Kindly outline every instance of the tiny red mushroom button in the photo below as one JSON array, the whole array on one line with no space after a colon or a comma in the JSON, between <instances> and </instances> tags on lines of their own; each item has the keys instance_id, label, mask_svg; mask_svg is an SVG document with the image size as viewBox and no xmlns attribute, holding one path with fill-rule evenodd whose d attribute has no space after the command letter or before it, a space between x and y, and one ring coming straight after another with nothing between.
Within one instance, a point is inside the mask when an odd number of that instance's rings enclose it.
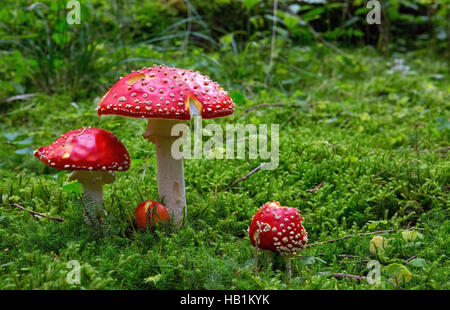
<instances>
[{"instance_id":1,"label":"tiny red mushroom button","mask_svg":"<svg viewBox=\"0 0 450 310\"><path fill-rule=\"evenodd\" d=\"M298 209L291 207L281 206L279 202L275 201L264 204L256 213L253 217L249 230L249 236L252 243L255 246L258 239L258 248L275 252L286 255L292 255L297 253L304 248L308 240L306 231L302 225L303 218Z\"/></svg>"},{"instance_id":2,"label":"tiny red mushroom button","mask_svg":"<svg viewBox=\"0 0 450 310\"><path fill-rule=\"evenodd\" d=\"M165 206L158 202L154 200L147 200L140 203L134 212L134 216L139 230L144 232L148 227L153 228L157 224L161 224L166 223L167 225L170 221L170 216Z\"/></svg>"}]
</instances>

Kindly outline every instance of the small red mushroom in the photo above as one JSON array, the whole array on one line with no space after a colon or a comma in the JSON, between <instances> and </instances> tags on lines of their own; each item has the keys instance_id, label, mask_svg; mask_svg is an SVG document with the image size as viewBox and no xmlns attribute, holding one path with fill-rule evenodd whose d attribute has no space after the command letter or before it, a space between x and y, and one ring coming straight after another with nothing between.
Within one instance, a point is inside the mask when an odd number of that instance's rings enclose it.
<instances>
[{"instance_id":1,"label":"small red mushroom","mask_svg":"<svg viewBox=\"0 0 450 310\"><path fill-rule=\"evenodd\" d=\"M62 135L55 141L51 144L40 148L34 152L34 156L49 167L61 170L74 170L69 180L76 180L81 183L84 195L90 197L96 205L95 216L99 218L104 215L103 204L103 185L113 183L115 179L115 175L112 171L125 171L129 169L130 165L130 157L128 151L118 138L106 130L95 128L82 128L70 131ZM92 224L92 214L86 214L86 221Z\"/></svg>"},{"instance_id":2,"label":"small red mushroom","mask_svg":"<svg viewBox=\"0 0 450 310\"><path fill-rule=\"evenodd\" d=\"M288 263L287 272L291 280L291 263L290 256L295 255L304 248L308 240L307 233L301 223L303 220L299 210L293 207L281 206L277 200L272 202L268 202L261 206L253 217L248 231L251 242L255 248L255 272L257 272L257 250L260 249L266 250L280 254L284 256Z\"/></svg>"},{"instance_id":3,"label":"small red mushroom","mask_svg":"<svg viewBox=\"0 0 450 310\"><path fill-rule=\"evenodd\" d=\"M140 203L134 212L134 216L137 224L140 231L146 231L148 225L151 229L156 224L162 224L164 223L169 224L170 220L169 214L165 206L154 200L147 200Z\"/></svg>"},{"instance_id":4,"label":"small red mushroom","mask_svg":"<svg viewBox=\"0 0 450 310\"><path fill-rule=\"evenodd\" d=\"M249 230L249 236L252 243L255 247L258 240L257 248L277 252L283 255L294 255L304 248L308 240L307 233L301 223L303 220L299 210L293 207L281 206L277 200L273 202L268 202L259 209L253 217Z\"/></svg>"},{"instance_id":5,"label":"small red mushroom","mask_svg":"<svg viewBox=\"0 0 450 310\"><path fill-rule=\"evenodd\" d=\"M156 145L158 187L159 199L165 203L176 225L180 225L186 211L186 202L183 158L174 158L171 151L172 145L180 137L172 135L172 129L178 124L191 119L194 114L207 119L231 115L234 111L234 104L231 98L223 88L208 77L192 70L174 68L162 65L155 65L149 68L142 68L123 77L113 85L99 101L97 109L98 115L107 115L111 114L131 117L148 119L148 125L143 137Z\"/></svg>"}]
</instances>

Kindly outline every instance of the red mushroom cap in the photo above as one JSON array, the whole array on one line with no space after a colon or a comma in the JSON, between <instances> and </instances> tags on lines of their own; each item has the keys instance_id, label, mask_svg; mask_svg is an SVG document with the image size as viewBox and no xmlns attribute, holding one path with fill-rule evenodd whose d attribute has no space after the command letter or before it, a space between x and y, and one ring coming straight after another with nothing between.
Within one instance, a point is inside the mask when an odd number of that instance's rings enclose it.
<instances>
[{"instance_id":1,"label":"red mushroom cap","mask_svg":"<svg viewBox=\"0 0 450 310\"><path fill-rule=\"evenodd\" d=\"M111 133L105 130L96 128L82 128L73 130L61 135L58 139L48 146L44 146L35 151L34 155L45 164L53 168L64 170L110 170L108 171L128 170L130 166L130 157L128 151L118 138Z\"/></svg>"},{"instance_id":2,"label":"red mushroom cap","mask_svg":"<svg viewBox=\"0 0 450 310\"><path fill-rule=\"evenodd\" d=\"M165 206L156 201L152 200L147 200L140 203L134 212L134 216L136 220L139 230L144 231L146 230L147 224L152 228L155 224L170 223L170 217L168 211ZM150 212L148 216L146 215Z\"/></svg>"},{"instance_id":3,"label":"red mushroom cap","mask_svg":"<svg viewBox=\"0 0 450 310\"><path fill-rule=\"evenodd\" d=\"M277 200L273 202L268 202L259 209L253 217L249 230L249 236L251 241L254 246L259 232L259 237L258 248L275 252L286 255L295 254L304 248L308 240L306 231L302 225L303 218L298 209L291 207L281 206Z\"/></svg>"},{"instance_id":4,"label":"red mushroom cap","mask_svg":"<svg viewBox=\"0 0 450 310\"><path fill-rule=\"evenodd\" d=\"M99 115L113 114L132 117L151 118L160 118L186 120L191 120L190 102L194 102L195 108L203 118L215 118L234 114L234 104L229 96L220 85L214 82L208 77L192 70L173 68L162 65L155 65L150 68L145 68L135 71L120 79L99 101L97 109Z\"/></svg>"}]
</instances>

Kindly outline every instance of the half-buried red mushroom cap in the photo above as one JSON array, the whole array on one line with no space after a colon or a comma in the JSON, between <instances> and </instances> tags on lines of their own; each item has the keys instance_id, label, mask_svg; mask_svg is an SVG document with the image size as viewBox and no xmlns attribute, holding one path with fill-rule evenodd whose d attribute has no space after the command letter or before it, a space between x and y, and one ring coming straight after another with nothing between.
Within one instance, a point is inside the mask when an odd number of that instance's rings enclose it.
<instances>
[{"instance_id":1,"label":"half-buried red mushroom cap","mask_svg":"<svg viewBox=\"0 0 450 310\"><path fill-rule=\"evenodd\" d=\"M62 135L50 145L41 147L33 153L38 159L48 166L62 170L95 170L124 171L128 170L130 166L130 157L128 151L118 138L111 133L105 130L96 128L82 128L70 131Z\"/></svg>"},{"instance_id":2,"label":"half-buried red mushroom cap","mask_svg":"<svg viewBox=\"0 0 450 310\"><path fill-rule=\"evenodd\" d=\"M234 104L226 91L218 84L214 82L208 77L192 70L174 68L162 65L155 65L150 68L144 68L133 72L120 79L99 101L97 109L99 115L113 114L132 117L149 118L160 118L184 120L190 120L192 114L197 114L204 118L215 118L234 114Z\"/></svg>"},{"instance_id":3,"label":"half-buried red mushroom cap","mask_svg":"<svg viewBox=\"0 0 450 310\"><path fill-rule=\"evenodd\" d=\"M275 252L285 255L294 255L304 248L308 240L306 231L301 223L303 220L299 210L293 207L281 206L277 200L273 202L268 202L259 209L253 217L249 230L249 236L252 243L255 246L258 240L258 248Z\"/></svg>"},{"instance_id":4,"label":"half-buried red mushroom cap","mask_svg":"<svg viewBox=\"0 0 450 310\"><path fill-rule=\"evenodd\" d=\"M158 202L154 200L147 200L140 203L134 212L134 216L137 224L140 231L145 231L148 225L151 229L156 224L170 223L170 216L165 206Z\"/></svg>"}]
</instances>

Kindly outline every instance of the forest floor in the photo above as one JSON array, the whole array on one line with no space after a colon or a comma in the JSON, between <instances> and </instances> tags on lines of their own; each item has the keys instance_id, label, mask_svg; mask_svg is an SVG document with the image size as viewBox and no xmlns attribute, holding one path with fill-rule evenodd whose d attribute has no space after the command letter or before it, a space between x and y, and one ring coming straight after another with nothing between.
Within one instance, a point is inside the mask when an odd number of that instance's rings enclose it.
<instances>
[{"instance_id":1,"label":"forest floor","mask_svg":"<svg viewBox=\"0 0 450 310\"><path fill-rule=\"evenodd\" d=\"M154 146L141 137L146 125L145 120L111 116L98 118L95 110L97 98L79 98L75 101L67 96L39 94L25 101L14 101L0 117L0 289L369 289L449 289L450 268L449 171L449 75L444 62L421 55L395 55L404 59L404 66L366 50L346 51L347 55L304 49L294 49L277 59L277 66L268 73L256 54L243 59L198 54L194 57L174 55L160 55L166 64L195 69L207 74L229 91L236 105L234 116L211 120L204 120L202 124L279 124L279 166L273 170L260 170L232 187L226 188L266 160L259 159L185 159L185 173L187 196L187 219L182 228L160 227L151 232L134 233L131 223L132 211L142 200L157 199L156 159ZM69 172L47 168L31 154L34 149L49 144L63 133L84 126L103 128L115 134L129 150L132 160L131 169L118 173L115 183L105 186L106 225L102 234L84 223L79 184L68 182ZM283 259L260 250L258 275L254 271L254 250L246 233L252 216L263 203L274 200L301 210L311 246L292 259L292 276L290 280ZM382 235L388 244L375 254L368 247L373 235L355 235L389 229ZM364 278L356 280L345 275L367 276L374 266L366 263L374 260L380 263L380 283L369 284ZM67 283L68 262L75 260L81 263L81 284ZM14 204L66 220L62 222L34 216ZM322 244L312 244L348 235L353 237ZM206 65L195 60L208 58L216 61ZM404 231L416 228L414 233Z\"/></svg>"}]
</instances>

